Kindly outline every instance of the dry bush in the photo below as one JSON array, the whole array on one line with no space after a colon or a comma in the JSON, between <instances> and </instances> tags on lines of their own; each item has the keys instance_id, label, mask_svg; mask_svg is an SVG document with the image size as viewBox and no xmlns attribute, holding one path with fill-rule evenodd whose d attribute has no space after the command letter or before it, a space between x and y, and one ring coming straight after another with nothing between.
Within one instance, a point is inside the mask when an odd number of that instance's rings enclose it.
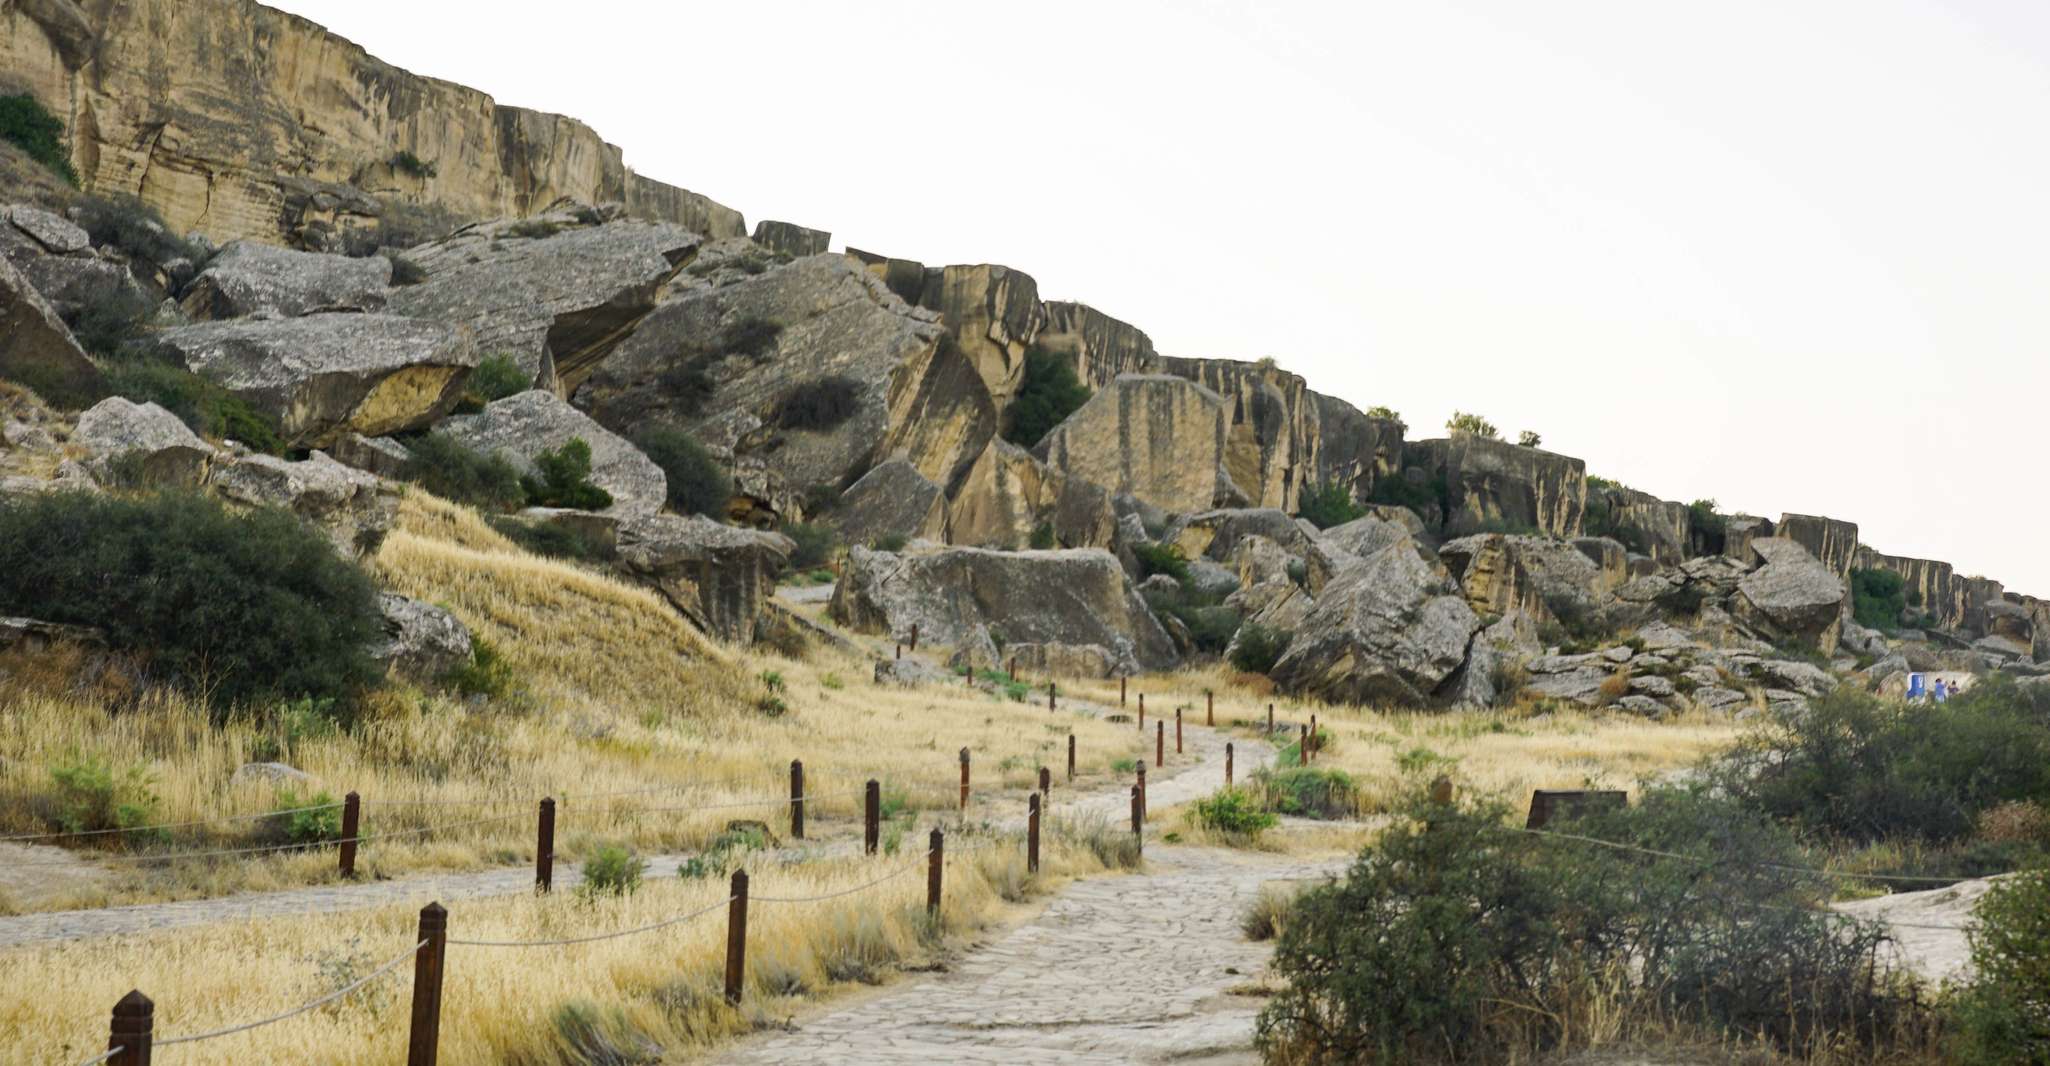
<instances>
[{"instance_id":1,"label":"dry bush","mask_svg":"<svg viewBox=\"0 0 2050 1066\"><path fill-rule=\"evenodd\" d=\"M1999 804L1981 812L1977 821L1977 837L1983 841L1999 844L2037 844L2050 843L2050 812L2034 801L2017 800Z\"/></svg>"}]
</instances>

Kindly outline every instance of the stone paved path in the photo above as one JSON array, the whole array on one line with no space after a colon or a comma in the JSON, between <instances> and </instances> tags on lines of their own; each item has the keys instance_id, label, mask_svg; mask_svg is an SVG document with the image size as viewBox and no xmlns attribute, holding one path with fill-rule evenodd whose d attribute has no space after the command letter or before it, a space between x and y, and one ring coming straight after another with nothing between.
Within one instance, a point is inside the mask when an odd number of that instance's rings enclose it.
<instances>
[{"instance_id":1,"label":"stone paved path","mask_svg":"<svg viewBox=\"0 0 2050 1066\"><path fill-rule=\"evenodd\" d=\"M1069 886L1040 916L943 973L799 1023L796 1029L754 1039L713 1060L723 1066L760 1066L804 1062L837 1064L974 1063L1006 1064L1255 1063L1251 1043L1254 1017L1263 1000L1230 992L1259 979L1270 945L1245 940L1238 921L1263 884L1278 878L1324 875L1342 870L1342 862L1313 863L1260 853L1162 846L1149 842L1147 874L1080 881Z\"/></svg>"}]
</instances>

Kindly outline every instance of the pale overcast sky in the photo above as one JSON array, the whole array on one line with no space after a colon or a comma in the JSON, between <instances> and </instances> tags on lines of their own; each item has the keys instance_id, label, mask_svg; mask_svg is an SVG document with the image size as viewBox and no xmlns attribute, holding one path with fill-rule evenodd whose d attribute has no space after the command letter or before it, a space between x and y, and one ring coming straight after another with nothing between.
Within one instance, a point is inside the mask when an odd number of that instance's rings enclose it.
<instances>
[{"instance_id":1,"label":"pale overcast sky","mask_svg":"<svg viewBox=\"0 0 2050 1066\"><path fill-rule=\"evenodd\" d=\"M1454 408L1484 413L1509 434L1528 427L1596 473L1678 500L1712 497L1733 511L1818 513L1858 521L1864 542L1893 553L1936 557L2050 597L2041 473L2050 369L2050 3L1902 0L1723 0L1715 5L1612 0L1302 3L972 2L462 3L415 0L285 0L277 6L311 17L399 66L588 121L643 174L704 193L745 213L828 229L844 244L931 263L998 262L1030 272L1046 297L1081 300L1144 328L1167 354L1276 359L1327 393L1400 410L1415 437L1434 436Z\"/></svg>"}]
</instances>

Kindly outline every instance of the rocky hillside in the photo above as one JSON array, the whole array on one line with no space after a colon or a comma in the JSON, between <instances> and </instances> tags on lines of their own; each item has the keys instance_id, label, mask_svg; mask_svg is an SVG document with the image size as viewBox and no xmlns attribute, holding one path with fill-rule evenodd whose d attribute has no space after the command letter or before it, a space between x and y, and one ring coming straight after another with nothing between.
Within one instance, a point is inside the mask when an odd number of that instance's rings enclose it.
<instances>
[{"instance_id":1,"label":"rocky hillside","mask_svg":"<svg viewBox=\"0 0 2050 1066\"><path fill-rule=\"evenodd\" d=\"M1807 697L1843 680L1897 689L1908 669L2050 673L2050 603L1860 542L1854 522L1802 514L1728 515L1591 478L1584 461L1469 431L1419 440L1385 407L1366 412L1271 364L1162 355L1141 329L1086 306L1044 299L1030 274L989 263L936 266L864 251L830 252L828 233L770 221L743 237L738 214L624 172L616 151L570 120L496 108L476 93L397 72L302 21L235 0L109 5L90 17L66 0L0 6L8 66L67 119L72 158L87 188L137 190L169 219L161 240L96 240L86 207L56 213L17 203L0 223L0 371L78 409L9 447L72 461L14 460L13 492L106 481L112 468L290 506L336 528L345 547L375 536L356 507L463 455L494 457L535 480L575 441L588 450L589 503L535 489L492 498L512 522L599 544L605 565L652 586L704 631L743 641L795 626L766 596L787 559L830 527L848 547L832 611L845 625L1007 653L1054 672L1110 675L1226 653L1293 693L1424 706L1562 699L1655 715L1692 706L1727 711ZM265 440L203 440L131 387L136 365L187 376L232 398ZM113 302L155 309L114 342L77 343ZM430 239L394 241L418 217L465 223ZM382 258L330 253L355 231L386 245ZM1856 622L1859 586L1879 603ZM703 479L700 446L724 472Z\"/></svg>"}]
</instances>

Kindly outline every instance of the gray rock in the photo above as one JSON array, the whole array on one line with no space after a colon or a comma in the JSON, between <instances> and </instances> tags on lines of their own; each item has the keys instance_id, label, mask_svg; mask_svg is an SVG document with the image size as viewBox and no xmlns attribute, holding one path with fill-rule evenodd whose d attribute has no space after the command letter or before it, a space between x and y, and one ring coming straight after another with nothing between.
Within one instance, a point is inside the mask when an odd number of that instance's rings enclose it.
<instances>
[{"instance_id":1,"label":"gray rock","mask_svg":"<svg viewBox=\"0 0 2050 1066\"><path fill-rule=\"evenodd\" d=\"M206 479L209 466L217 452L181 421L156 403L136 404L122 397L109 397L80 415L71 441L87 449L92 457L87 466L104 481L117 472L140 478L145 484L196 487Z\"/></svg>"},{"instance_id":2,"label":"gray rock","mask_svg":"<svg viewBox=\"0 0 2050 1066\"><path fill-rule=\"evenodd\" d=\"M936 537L944 530L945 512L941 489L905 460L892 460L877 465L846 490L827 519L847 543L871 545L886 537Z\"/></svg>"},{"instance_id":3,"label":"gray rock","mask_svg":"<svg viewBox=\"0 0 2050 1066\"><path fill-rule=\"evenodd\" d=\"M1600 655L1609 662L1620 664L1630 662L1634 653L1630 647L1620 645L1601 650Z\"/></svg>"},{"instance_id":4,"label":"gray rock","mask_svg":"<svg viewBox=\"0 0 2050 1066\"><path fill-rule=\"evenodd\" d=\"M1778 636L1812 645L1827 655L1836 649L1846 589L1841 579L1794 540L1762 536L1752 541L1750 549L1765 564L1740 579L1732 608L1738 618Z\"/></svg>"},{"instance_id":5,"label":"gray rock","mask_svg":"<svg viewBox=\"0 0 2050 1066\"><path fill-rule=\"evenodd\" d=\"M1714 667L1703 665L1696 665L1683 670L1680 676L1688 680L1698 687L1714 686L1721 684L1721 675Z\"/></svg>"},{"instance_id":6,"label":"gray rock","mask_svg":"<svg viewBox=\"0 0 2050 1066\"><path fill-rule=\"evenodd\" d=\"M1821 695L1836 687L1836 678L1827 671L1809 663L1787 660L1761 660L1757 667L1758 675L1784 688L1794 690L1804 696Z\"/></svg>"},{"instance_id":7,"label":"gray rock","mask_svg":"<svg viewBox=\"0 0 2050 1066\"><path fill-rule=\"evenodd\" d=\"M918 687L942 683L950 679L947 674L926 663L914 658L893 659L878 660L874 668L874 681L878 684L888 684L904 687Z\"/></svg>"},{"instance_id":8,"label":"gray rock","mask_svg":"<svg viewBox=\"0 0 2050 1066\"><path fill-rule=\"evenodd\" d=\"M1646 694L1633 694L1621 697L1611 703L1611 707L1619 711L1655 718L1665 715L1669 709L1665 704Z\"/></svg>"},{"instance_id":9,"label":"gray rock","mask_svg":"<svg viewBox=\"0 0 2050 1066\"><path fill-rule=\"evenodd\" d=\"M56 308L8 261L0 257L0 375L27 384L41 392L87 394L96 388L101 376L62 321Z\"/></svg>"},{"instance_id":10,"label":"gray rock","mask_svg":"<svg viewBox=\"0 0 2050 1066\"><path fill-rule=\"evenodd\" d=\"M389 437L368 437L355 433L347 433L338 438L329 452L332 457L343 464L383 477L399 478L412 455L411 451L398 441Z\"/></svg>"},{"instance_id":11,"label":"gray rock","mask_svg":"<svg viewBox=\"0 0 2050 1066\"><path fill-rule=\"evenodd\" d=\"M41 653L55 645L67 644L98 648L105 646L105 634L96 628L58 624L25 617L0 617L0 651L17 651L29 653Z\"/></svg>"},{"instance_id":12,"label":"gray rock","mask_svg":"<svg viewBox=\"0 0 2050 1066\"><path fill-rule=\"evenodd\" d=\"M1176 662L1174 647L1110 553L1101 549L1007 552L955 547L922 554L888 553L853 547L830 609L834 619L861 632L900 635L919 624L922 639L939 644L959 643L978 625L1003 634L1011 648L1021 644L1097 646L1109 649L1118 661L1155 671Z\"/></svg>"},{"instance_id":13,"label":"gray rock","mask_svg":"<svg viewBox=\"0 0 2050 1066\"><path fill-rule=\"evenodd\" d=\"M1464 661L1471 638L1481 622L1448 578L1428 565L1407 541L1393 544L1372 555L1341 564L1318 598L1272 675L1283 691L1338 702L1360 703L1385 702L1413 706L1428 704Z\"/></svg>"},{"instance_id":14,"label":"gray rock","mask_svg":"<svg viewBox=\"0 0 2050 1066\"><path fill-rule=\"evenodd\" d=\"M1601 702L1600 687L1613 675L1610 670L1589 666L1581 666L1569 670L1534 675L1523 691L1542 697L1567 700L1593 707Z\"/></svg>"},{"instance_id":15,"label":"gray rock","mask_svg":"<svg viewBox=\"0 0 2050 1066\"><path fill-rule=\"evenodd\" d=\"M825 253L830 249L831 232L813 229L786 222L771 220L759 220L754 230L753 242L770 251L796 257L801 257Z\"/></svg>"},{"instance_id":16,"label":"gray rock","mask_svg":"<svg viewBox=\"0 0 2050 1066\"><path fill-rule=\"evenodd\" d=\"M1637 635L1649 651L1676 651L1697 650L1703 647L1702 643L1682 630L1664 621L1652 621L1639 629Z\"/></svg>"},{"instance_id":17,"label":"gray rock","mask_svg":"<svg viewBox=\"0 0 2050 1066\"><path fill-rule=\"evenodd\" d=\"M774 595L776 575L784 568L796 544L780 533L734 528L700 516L644 515L621 520L617 536L618 567L626 574L655 588L681 613L703 631L739 644L753 641L768 599Z\"/></svg>"},{"instance_id":18,"label":"gray rock","mask_svg":"<svg viewBox=\"0 0 2050 1066\"><path fill-rule=\"evenodd\" d=\"M1630 687L1632 692L1656 698L1671 698L1677 694L1677 689L1673 682L1666 678L1654 675L1644 675L1631 678Z\"/></svg>"},{"instance_id":19,"label":"gray rock","mask_svg":"<svg viewBox=\"0 0 2050 1066\"><path fill-rule=\"evenodd\" d=\"M396 520L399 489L369 474L339 463L315 450L306 461L294 462L263 454L245 455L215 468L211 480L212 489L225 498L252 506L275 506L288 510L324 528L345 555L373 555Z\"/></svg>"},{"instance_id":20,"label":"gray rock","mask_svg":"<svg viewBox=\"0 0 2050 1066\"><path fill-rule=\"evenodd\" d=\"M1212 510L1189 516L1173 524L1163 538L1165 542L1178 545L1189 559L1207 558L1218 561L1229 559L1240 540L1250 536L1262 536L1299 557L1310 548L1310 540L1295 520L1280 510L1269 508L1241 508Z\"/></svg>"},{"instance_id":21,"label":"gray rock","mask_svg":"<svg viewBox=\"0 0 2050 1066\"><path fill-rule=\"evenodd\" d=\"M1140 592L1160 595L1172 595L1178 593L1180 589L1180 583L1167 574L1157 573L1148 576L1139 583L1138 587Z\"/></svg>"},{"instance_id":22,"label":"gray rock","mask_svg":"<svg viewBox=\"0 0 2050 1066\"><path fill-rule=\"evenodd\" d=\"M958 670L965 668L971 672L1000 669L1002 664L1001 655L985 626L975 626L956 645L947 662L948 667Z\"/></svg>"},{"instance_id":23,"label":"gray rock","mask_svg":"<svg viewBox=\"0 0 2050 1066\"><path fill-rule=\"evenodd\" d=\"M1710 685L1698 688L1691 693L1689 697L1697 706L1710 710L1725 710L1748 704L1749 698L1743 692L1728 688Z\"/></svg>"},{"instance_id":24,"label":"gray rock","mask_svg":"<svg viewBox=\"0 0 2050 1066\"><path fill-rule=\"evenodd\" d=\"M525 220L505 220L467 228L439 241L409 250L407 257L427 272L427 281L391 291L390 306L399 313L471 329L480 352L511 355L529 374L539 372L544 347L551 352L557 371L566 378L579 379L608 354L624 330L655 308L660 287L676 275L701 244L698 235L673 224L621 220L591 225L561 214Z\"/></svg>"},{"instance_id":25,"label":"gray rock","mask_svg":"<svg viewBox=\"0 0 2050 1066\"><path fill-rule=\"evenodd\" d=\"M1371 514L1349 522L1323 530L1316 538L1326 549L1334 553L1360 557L1372 555L1405 537L1414 539L1414 535L1401 526ZM1411 514L1404 508L1403 514Z\"/></svg>"},{"instance_id":26,"label":"gray rock","mask_svg":"<svg viewBox=\"0 0 2050 1066\"><path fill-rule=\"evenodd\" d=\"M180 303L185 313L198 320L221 320L265 313L291 318L322 311L375 312L385 310L392 271L392 261L382 256L356 258L290 250L253 241L239 240L230 242L191 283Z\"/></svg>"},{"instance_id":27,"label":"gray rock","mask_svg":"<svg viewBox=\"0 0 2050 1066\"><path fill-rule=\"evenodd\" d=\"M1292 583L1296 580L1293 571L1307 572L1304 561L1264 536L1253 534L1240 539L1235 546L1231 558L1231 567L1237 573L1234 589L1268 582Z\"/></svg>"},{"instance_id":28,"label":"gray rock","mask_svg":"<svg viewBox=\"0 0 2050 1066\"><path fill-rule=\"evenodd\" d=\"M1006 645L1005 652L1008 658L1017 663L1021 672L1033 677L1100 679L1139 673L1138 669L1128 656L1104 645L1028 642Z\"/></svg>"},{"instance_id":29,"label":"gray rock","mask_svg":"<svg viewBox=\"0 0 2050 1066\"><path fill-rule=\"evenodd\" d=\"M7 221L24 234L33 239L48 253L61 256L86 253L91 250L90 238L86 231L69 220L28 204L16 204L6 209L5 216Z\"/></svg>"},{"instance_id":30,"label":"gray rock","mask_svg":"<svg viewBox=\"0 0 2050 1066\"><path fill-rule=\"evenodd\" d=\"M158 357L170 359L215 382L277 420L287 444L298 447L321 447L350 432L375 437L424 427L443 417L454 405L479 354L466 335L446 325L379 314L332 313L285 319L252 319L178 327L157 333L147 344Z\"/></svg>"},{"instance_id":31,"label":"gray rock","mask_svg":"<svg viewBox=\"0 0 2050 1066\"><path fill-rule=\"evenodd\" d=\"M1504 670L1532 657L1538 650L1534 626L1525 616L1504 617L1475 635L1469 648L1466 662L1452 683L1452 706L1475 709L1493 706L1514 696L1514 691L1502 691Z\"/></svg>"},{"instance_id":32,"label":"gray rock","mask_svg":"<svg viewBox=\"0 0 2050 1066\"><path fill-rule=\"evenodd\" d=\"M1238 576L1233 570L1207 558L1191 559L1188 565L1191 584L1200 595L1223 598L1239 588Z\"/></svg>"},{"instance_id":33,"label":"gray rock","mask_svg":"<svg viewBox=\"0 0 2050 1066\"><path fill-rule=\"evenodd\" d=\"M441 424L440 431L474 450L502 455L524 474L534 471L534 458L541 452L559 449L573 439L583 439L592 452L591 482L611 494L614 502L605 512L623 517L653 514L661 508L667 497L667 480L661 469L625 439L613 433L550 392L532 390L491 402L478 414L450 418Z\"/></svg>"},{"instance_id":34,"label":"gray rock","mask_svg":"<svg viewBox=\"0 0 2050 1066\"><path fill-rule=\"evenodd\" d=\"M1532 659L1527 665L1527 670L1534 674L1548 674L1565 673L1582 669L1605 669L1605 660L1597 653L1583 653L1568 655L1546 655Z\"/></svg>"},{"instance_id":35,"label":"gray rock","mask_svg":"<svg viewBox=\"0 0 2050 1066\"><path fill-rule=\"evenodd\" d=\"M472 654L472 638L467 628L449 612L428 603L386 591L379 596L379 606L383 617L384 639L373 650L373 657L390 671L420 681L434 681L469 662Z\"/></svg>"}]
</instances>

